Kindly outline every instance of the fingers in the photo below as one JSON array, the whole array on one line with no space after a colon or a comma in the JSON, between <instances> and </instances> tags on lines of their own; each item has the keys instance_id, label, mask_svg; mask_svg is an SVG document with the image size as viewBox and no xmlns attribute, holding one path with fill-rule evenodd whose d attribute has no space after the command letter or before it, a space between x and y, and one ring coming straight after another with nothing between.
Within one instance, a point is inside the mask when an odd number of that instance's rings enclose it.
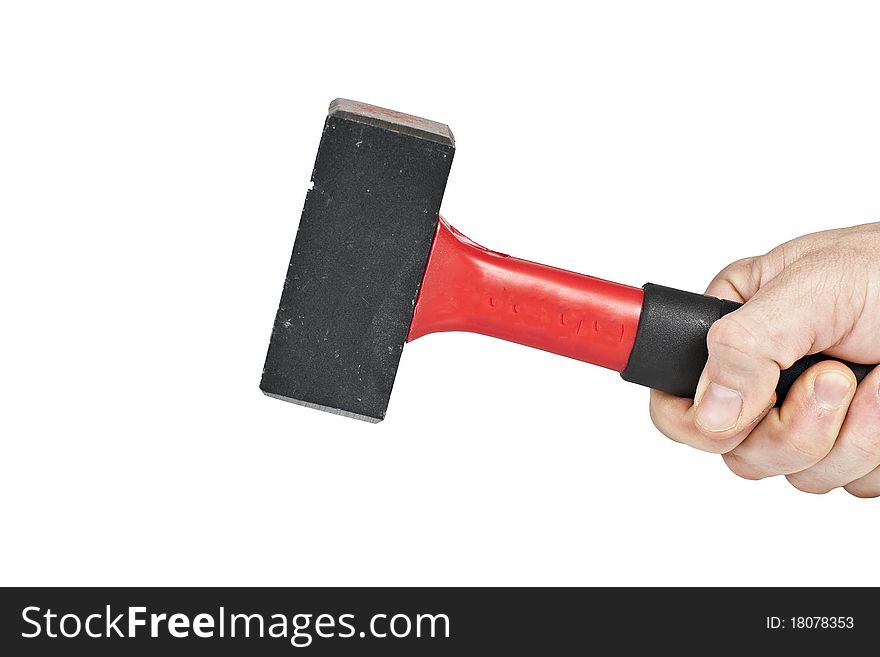
<instances>
[{"instance_id":1,"label":"fingers","mask_svg":"<svg viewBox=\"0 0 880 657\"><path fill-rule=\"evenodd\" d=\"M755 422L734 435L724 436L707 435L699 429L694 420L694 406L692 400L676 397L664 392L652 390L650 397L650 414L653 422L660 432L672 440L705 451L718 454L728 452L738 445L748 434L752 428L762 417L756 418Z\"/></svg>"},{"instance_id":2,"label":"fingers","mask_svg":"<svg viewBox=\"0 0 880 657\"><path fill-rule=\"evenodd\" d=\"M873 491L873 495L861 496L876 496L880 491L880 474L861 483L856 482L875 471L880 464L880 368L876 368L860 384L851 403L837 441L827 456L810 468L789 476L789 481L797 488L806 492L825 493L835 488L851 485L855 491Z\"/></svg>"},{"instance_id":3,"label":"fingers","mask_svg":"<svg viewBox=\"0 0 880 657\"><path fill-rule=\"evenodd\" d=\"M815 340L814 322L819 321L804 298L805 290L783 273L756 291L744 306L720 319L711 326L707 337L708 359L697 388L694 419L700 431L721 440L740 434L762 416L773 403L780 370L789 367L802 356L813 351Z\"/></svg>"},{"instance_id":4,"label":"fingers","mask_svg":"<svg viewBox=\"0 0 880 657\"><path fill-rule=\"evenodd\" d=\"M694 425L693 402L658 391L651 391L651 417L658 429L672 440L706 451L720 453L731 470L744 478L755 479L784 474L795 487L806 492L823 493L842 486L854 496L867 498L880 497L880 368L875 369L858 387L850 369L835 361L826 361L809 369L793 385L782 407L770 410L757 422L740 434L721 439L706 435Z\"/></svg>"},{"instance_id":5,"label":"fingers","mask_svg":"<svg viewBox=\"0 0 880 657\"><path fill-rule=\"evenodd\" d=\"M652 390L650 408L652 420L659 430L671 439L705 451L716 453L726 452L734 448L763 416L775 400L771 399L762 411L736 427L735 431L706 431L696 420L696 409L692 400L678 398L662 392ZM707 295L745 303L759 289L767 268L762 258L748 258L733 263L720 272L705 290ZM722 390L720 408L723 415L725 408L738 420L740 415L741 396ZM713 413L717 416L719 411L713 409L711 404L705 404L703 408L702 422L711 422Z\"/></svg>"},{"instance_id":6,"label":"fingers","mask_svg":"<svg viewBox=\"0 0 880 657\"><path fill-rule=\"evenodd\" d=\"M719 441L725 441L741 433L749 426L755 423L775 401L775 388L778 381L780 369L777 363L762 346L763 340L760 336L760 327L753 322L743 322L739 313L748 306L744 307L720 319L710 328L707 339L709 357L698 384L695 399L694 421L698 429L705 435Z\"/></svg>"},{"instance_id":7,"label":"fingers","mask_svg":"<svg viewBox=\"0 0 880 657\"><path fill-rule=\"evenodd\" d=\"M723 456L730 469L743 478L756 479L782 474L799 473L817 464L830 453L847 416L847 410L855 392L857 382L851 370L839 362L827 361L811 367L795 382L782 406L769 412L766 416L737 447Z\"/></svg>"},{"instance_id":8,"label":"fingers","mask_svg":"<svg viewBox=\"0 0 880 657\"><path fill-rule=\"evenodd\" d=\"M780 248L765 256L738 261L725 269L711 282L706 294L745 303L742 307L717 321L710 329L707 340L708 360L700 379L693 402L652 390L650 416L660 431L673 440L707 451L723 454L725 462L736 473L750 480L784 474L795 487L811 492L826 492L839 486L860 497L880 497L880 367L859 386L849 368L833 360L812 367L795 382L781 408L773 409L780 371L793 365L801 356L840 345L849 320L828 322L828 315L840 298L830 276L818 276L800 263L792 267L790 249Z\"/></svg>"},{"instance_id":9,"label":"fingers","mask_svg":"<svg viewBox=\"0 0 880 657\"><path fill-rule=\"evenodd\" d=\"M852 247L840 248L838 235L833 245L822 248L822 240L802 238L776 248L765 256L738 261L719 273L706 290L709 295L741 302L745 305L711 325L707 338L708 356L693 402L655 391L651 395L651 416L656 426L671 439L706 451L722 453L729 467L739 475L752 479L784 474L797 489L820 493L840 487L859 497L880 497L880 367L859 386L850 370L833 360L813 366L794 383L781 409L773 409L780 371L791 367L801 356L827 351L840 358L873 358L877 332L863 298L870 298L861 260L851 257Z\"/></svg>"}]
</instances>

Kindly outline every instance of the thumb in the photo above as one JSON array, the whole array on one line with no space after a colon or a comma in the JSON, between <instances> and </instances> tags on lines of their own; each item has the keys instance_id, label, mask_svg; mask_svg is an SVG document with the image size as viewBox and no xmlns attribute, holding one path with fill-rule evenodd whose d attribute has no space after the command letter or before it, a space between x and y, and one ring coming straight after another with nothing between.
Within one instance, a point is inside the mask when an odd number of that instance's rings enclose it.
<instances>
[{"instance_id":1,"label":"thumb","mask_svg":"<svg viewBox=\"0 0 880 657\"><path fill-rule=\"evenodd\" d=\"M755 291L750 290L744 296L752 296L742 307L718 320L710 329L707 337L708 359L696 391L694 420L699 430L718 439L726 439L739 434L745 437L745 430L766 414L776 401L775 389L782 369L786 369L803 356L813 352L816 324L830 321L819 312L807 286L802 285L796 278L783 272Z\"/></svg>"}]
</instances>

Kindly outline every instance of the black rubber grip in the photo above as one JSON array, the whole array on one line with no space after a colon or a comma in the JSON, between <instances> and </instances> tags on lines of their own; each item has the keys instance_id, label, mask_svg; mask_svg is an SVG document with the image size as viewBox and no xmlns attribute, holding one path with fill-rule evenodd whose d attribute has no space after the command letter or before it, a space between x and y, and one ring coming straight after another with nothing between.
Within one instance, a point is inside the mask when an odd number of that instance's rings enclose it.
<instances>
[{"instance_id":1,"label":"black rubber grip","mask_svg":"<svg viewBox=\"0 0 880 657\"><path fill-rule=\"evenodd\" d=\"M700 376L708 358L707 337L710 326L721 317L739 308L742 304L648 283L644 288L644 301L635 341L627 366L621 375L625 380L683 397L693 398ZM821 353L803 358L781 373L777 389L777 405L782 402L795 379L812 365L832 358ZM875 366L841 361L850 367L860 382Z\"/></svg>"}]
</instances>

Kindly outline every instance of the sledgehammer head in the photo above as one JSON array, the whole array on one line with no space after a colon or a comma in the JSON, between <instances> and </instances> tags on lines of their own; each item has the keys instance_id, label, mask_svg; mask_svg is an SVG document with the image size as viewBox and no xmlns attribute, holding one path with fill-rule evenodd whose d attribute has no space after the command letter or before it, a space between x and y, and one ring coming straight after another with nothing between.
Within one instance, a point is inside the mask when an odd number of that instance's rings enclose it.
<instances>
[{"instance_id":1,"label":"sledgehammer head","mask_svg":"<svg viewBox=\"0 0 880 657\"><path fill-rule=\"evenodd\" d=\"M439 210L454 153L454 138L447 125L339 98L331 103L324 129L270 341L260 388L269 396L375 423L384 417L438 221Z\"/></svg>"}]
</instances>

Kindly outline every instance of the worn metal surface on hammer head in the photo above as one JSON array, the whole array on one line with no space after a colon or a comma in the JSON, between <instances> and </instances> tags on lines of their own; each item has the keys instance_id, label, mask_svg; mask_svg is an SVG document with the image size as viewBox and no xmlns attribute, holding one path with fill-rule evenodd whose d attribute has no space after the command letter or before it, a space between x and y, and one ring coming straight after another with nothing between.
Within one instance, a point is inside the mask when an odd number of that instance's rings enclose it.
<instances>
[{"instance_id":1,"label":"worn metal surface on hammer head","mask_svg":"<svg viewBox=\"0 0 880 657\"><path fill-rule=\"evenodd\" d=\"M331 103L325 125L270 341L260 387L269 396L377 423L384 417L437 224L439 211L454 153L454 138L447 125L339 98Z\"/></svg>"}]
</instances>

